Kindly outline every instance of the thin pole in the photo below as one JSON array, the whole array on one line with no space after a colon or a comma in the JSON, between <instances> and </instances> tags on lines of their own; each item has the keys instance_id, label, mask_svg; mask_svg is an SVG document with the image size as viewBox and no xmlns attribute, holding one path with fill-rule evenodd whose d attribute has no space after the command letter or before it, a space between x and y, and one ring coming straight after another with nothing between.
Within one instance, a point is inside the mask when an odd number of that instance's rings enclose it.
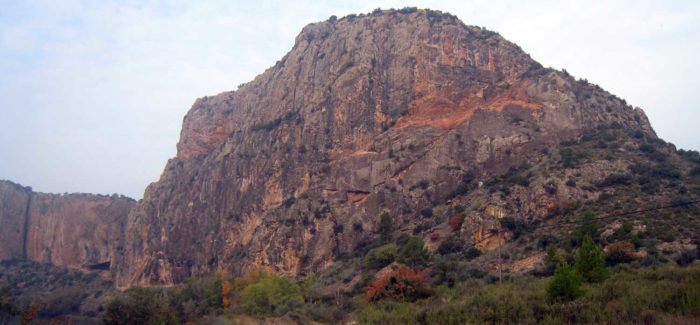
<instances>
[{"instance_id":1,"label":"thin pole","mask_svg":"<svg viewBox=\"0 0 700 325\"><path fill-rule=\"evenodd\" d=\"M502 270L503 258L502 251L502 247L505 243L503 241L502 230L502 226L500 226L499 229L499 240L501 241L499 244L499 283L502 284L503 279Z\"/></svg>"}]
</instances>

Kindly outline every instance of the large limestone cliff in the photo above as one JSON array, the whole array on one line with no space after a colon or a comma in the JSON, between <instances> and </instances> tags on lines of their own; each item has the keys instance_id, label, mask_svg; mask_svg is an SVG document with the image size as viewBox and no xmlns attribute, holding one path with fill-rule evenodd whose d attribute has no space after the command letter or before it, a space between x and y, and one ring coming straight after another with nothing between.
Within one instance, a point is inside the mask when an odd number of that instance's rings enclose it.
<instances>
[{"instance_id":1,"label":"large limestone cliff","mask_svg":"<svg viewBox=\"0 0 700 325\"><path fill-rule=\"evenodd\" d=\"M353 250L359 242L373 236L379 214L385 210L395 216L397 224L410 225L421 209L446 199L466 174L485 176L504 171L548 147L604 123L614 123L654 135L643 112L593 85L577 81L563 73L543 68L516 45L485 29L465 25L453 16L428 10L380 11L370 15L352 16L308 25L301 31L291 51L272 67L237 90L197 100L185 118L176 157L168 162L159 181L147 187L144 198L130 213L123 248L116 255L116 285L168 285L184 281L187 277L219 271L240 273L263 264L285 274L296 275L328 266L336 255ZM547 210L535 203L521 207L521 217L540 218Z\"/></svg>"},{"instance_id":2,"label":"large limestone cliff","mask_svg":"<svg viewBox=\"0 0 700 325\"><path fill-rule=\"evenodd\" d=\"M124 228L129 210L135 205L135 201L125 197L82 194L49 194L32 192L31 188L24 187L7 181L0 181L0 260L17 259L24 258L61 267L80 268L101 264L104 269L113 258L113 253L122 242Z\"/></svg>"}]
</instances>

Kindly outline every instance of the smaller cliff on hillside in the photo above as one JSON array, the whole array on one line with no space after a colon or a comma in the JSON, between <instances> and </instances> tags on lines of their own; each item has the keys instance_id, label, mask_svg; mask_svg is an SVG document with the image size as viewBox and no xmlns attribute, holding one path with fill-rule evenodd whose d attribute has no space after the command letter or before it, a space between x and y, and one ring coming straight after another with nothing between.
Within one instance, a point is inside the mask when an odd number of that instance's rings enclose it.
<instances>
[{"instance_id":1,"label":"smaller cliff on hillside","mask_svg":"<svg viewBox=\"0 0 700 325\"><path fill-rule=\"evenodd\" d=\"M87 194L50 194L33 192L30 187L26 187L7 181L0 181L0 260L25 259L43 263L49 263L56 266L74 268L108 268L113 258L113 253L121 241L127 215L137 201L127 197L114 195L110 196Z\"/></svg>"}]
</instances>

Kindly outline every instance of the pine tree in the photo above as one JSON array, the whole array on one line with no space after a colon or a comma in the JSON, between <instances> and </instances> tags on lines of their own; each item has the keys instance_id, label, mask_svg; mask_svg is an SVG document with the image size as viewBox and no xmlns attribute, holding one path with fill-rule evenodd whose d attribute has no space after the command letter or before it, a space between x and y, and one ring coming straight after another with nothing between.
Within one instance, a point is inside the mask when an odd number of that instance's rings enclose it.
<instances>
[{"instance_id":1,"label":"pine tree","mask_svg":"<svg viewBox=\"0 0 700 325\"><path fill-rule=\"evenodd\" d=\"M607 271L605 267L605 253L599 246L594 243L590 236L586 235L583 239L582 244L577 253L575 266L576 270L581 276L584 281L589 282L602 282L607 276Z\"/></svg>"},{"instance_id":2,"label":"pine tree","mask_svg":"<svg viewBox=\"0 0 700 325\"><path fill-rule=\"evenodd\" d=\"M392 236L393 230L393 221L391 216L387 212L381 213L380 219L377 230L380 235L381 239L386 242L390 240Z\"/></svg>"},{"instance_id":3,"label":"pine tree","mask_svg":"<svg viewBox=\"0 0 700 325\"><path fill-rule=\"evenodd\" d=\"M574 239L576 240L576 244L581 244L586 236L588 236L596 242L600 237L600 227L599 222L595 219L595 215L590 211L584 211L582 214L581 222L579 226L576 230L574 234Z\"/></svg>"},{"instance_id":4,"label":"pine tree","mask_svg":"<svg viewBox=\"0 0 700 325\"><path fill-rule=\"evenodd\" d=\"M545 257L544 258L545 269L548 274L552 274L555 270L557 266L561 263L562 258L558 255L557 249L555 245L549 245L547 248Z\"/></svg>"},{"instance_id":5,"label":"pine tree","mask_svg":"<svg viewBox=\"0 0 700 325\"><path fill-rule=\"evenodd\" d=\"M557 268L553 278L546 289L548 302L565 302L574 300L582 295L581 284L581 279L576 270L570 267L568 263L564 261L562 261Z\"/></svg>"}]
</instances>

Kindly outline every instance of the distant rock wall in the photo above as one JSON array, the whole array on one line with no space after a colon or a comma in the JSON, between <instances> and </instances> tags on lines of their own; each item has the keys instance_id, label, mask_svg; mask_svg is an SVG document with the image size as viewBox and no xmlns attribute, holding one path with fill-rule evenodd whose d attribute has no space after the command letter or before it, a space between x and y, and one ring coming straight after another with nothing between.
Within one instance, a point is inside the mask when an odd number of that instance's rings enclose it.
<instances>
[{"instance_id":1,"label":"distant rock wall","mask_svg":"<svg viewBox=\"0 0 700 325\"><path fill-rule=\"evenodd\" d=\"M31 188L24 187L7 181L0 181L0 260L24 258L61 267L78 268L111 261L115 250L122 241L124 228L129 210L136 204L134 200L124 197L83 194L69 194L65 195L38 193L32 192Z\"/></svg>"},{"instance_id":2,"label":"distant rock wall","mask_svg":"<svg viewBox=\"0 0 700 325\"><path fill-rule=\"evenodd\" d=\"M6 181L0 181L0 260L18 259L25 257L24 242L25 238L28 207L31 196L31 189Z\"/></svg>"}]
</instances>

